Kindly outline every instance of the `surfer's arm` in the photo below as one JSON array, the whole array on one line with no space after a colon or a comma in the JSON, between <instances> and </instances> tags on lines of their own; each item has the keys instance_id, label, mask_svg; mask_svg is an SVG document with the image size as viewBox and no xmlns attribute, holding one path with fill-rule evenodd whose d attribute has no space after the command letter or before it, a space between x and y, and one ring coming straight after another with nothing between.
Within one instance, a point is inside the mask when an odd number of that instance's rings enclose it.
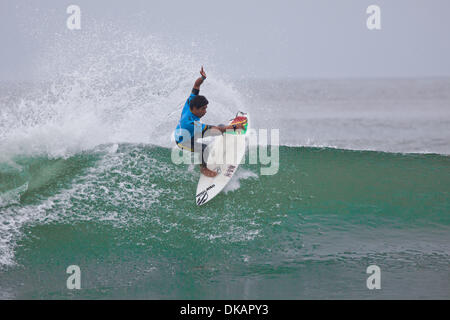
<instances>
[{"instance_id":1,"label":"surfer's arm","mask_svg":"<svg viewBox=\"0 0 450 320\"><path fill-rule=\"evenodd\" d=\"M240 124L224 126L209 126L208 130L209 129L214 130L217 130L223 133L228 130L243 129L245 124L246 123L240 123Z\"/></svg>"},{"instance_id":2,"label":"surfer's arm","mask_svg":"<svg viewBox=\"0 0 450 320\"><path fill-rule=\"evenodd\" d=\"M200 90L200 87L202 83L203 83L206 78L206 74L203 69L203 66L202 66L200 71L201 77L200 77L195 81L193 89L196 90Z\"/></svg>"},{"instance_id":3,"label":"surfer's arm","mask_svg":"<svg viewBox=\"0 0 450 320\"><path fill-rule=\"evenodd\" d=\"M213 136L223 134L225 131L230 130L234 130L233 125L223 126L222 125L218 126L209 125L198 122L194 122L194 126L200 127L201 126L202 135L203 135L208 131L207 135L211 135ZM243 129L243 124L237 124L235 125L236 129Z\"/></svg>"},{"instance_id":4,"label":"surfer's arm","mask_svg":"<svg viewBox=\"0 0 450 320\"><path fill-rule=\"evenodd\" d=\"M196 90L200 90L200 87L203 82L204 81L202 77L199 78L195 81L193 89Z\"/></svg>"}]
</instances>

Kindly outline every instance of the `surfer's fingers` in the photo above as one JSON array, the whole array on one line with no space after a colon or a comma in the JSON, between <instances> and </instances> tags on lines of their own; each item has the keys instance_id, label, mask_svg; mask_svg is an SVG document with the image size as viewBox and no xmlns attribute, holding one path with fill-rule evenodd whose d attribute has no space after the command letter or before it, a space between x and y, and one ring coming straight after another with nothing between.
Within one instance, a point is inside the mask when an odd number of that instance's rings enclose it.
<instances>
[{"instance_id":1,"label":"surfer's fingers","mask_svg":"<svg viewBox=\"0 0 450 320\"><path fill-rule=\"evenodd\" d=\"M203 66L201 66L200 74L205 77L206 77L206 74L203 68Z\"/></svg>"}]
</instances>

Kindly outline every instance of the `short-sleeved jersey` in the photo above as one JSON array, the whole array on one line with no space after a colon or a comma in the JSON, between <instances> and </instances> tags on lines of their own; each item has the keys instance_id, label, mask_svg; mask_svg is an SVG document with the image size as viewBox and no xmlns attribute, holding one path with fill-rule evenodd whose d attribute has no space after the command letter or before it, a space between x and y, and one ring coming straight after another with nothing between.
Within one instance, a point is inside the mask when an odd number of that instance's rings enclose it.
<instances>
[{"instance_id":1,"label":"short-sleeved jersey","mask_svg":"<svg viewBox=\"0 0 450 320\"><path fill-rule=\"evenodd\" d=\"M200 118L193 114L190 110L190 103L193 98L199 94L199 90L195 89L192 89L192 92L188 98L184 106L182 111L180 120L175 130L174 134L176 143L179 143L183 141L182 129L189 131L191 139L192 138L200 133L204 133L210 126L201 123Z\"/></svg>"}]
</instances>

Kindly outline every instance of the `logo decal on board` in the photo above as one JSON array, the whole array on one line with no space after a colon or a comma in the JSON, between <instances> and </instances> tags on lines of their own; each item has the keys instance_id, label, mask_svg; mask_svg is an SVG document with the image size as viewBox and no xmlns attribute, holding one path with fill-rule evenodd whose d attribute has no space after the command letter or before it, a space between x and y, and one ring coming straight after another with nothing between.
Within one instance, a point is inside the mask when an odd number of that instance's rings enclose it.
<instances>
[{"instance_id":1,"label":"logo decal on board","mask_svg":"<svg viewBox=\"0 0 450 320\"><path fill-rule=\"evenodd\" d=\"M208 194L207 191L208 191L215 187L215 184L214 184L210 186L205 190L196 195L197 201L197 205L201 205L201 204L205 203L208 198Z\"/></svg>"},{"instance_id":2,"label":"logo decal on board","mask_svg":"<svg viewBox=\"0 0 450 320\"><path fill-rule=\"evenodd\" d=\"M201 205L206 202L206 201L208 198L208 194L206 190L202 192L197 195L197 205Z\"/></svg>"},{"instance_id":3,"label":"logo decal on board","mask_svg":"<svg viewBox=\"0 0 450 320\"><path fill-rule=\"evenodd\" d=\"M227 169L226 173L224 175L228 177L231 177L233 175L234 171L236 168L236 166L232 165L230 165Z\"/></svg>"}]
</instances>

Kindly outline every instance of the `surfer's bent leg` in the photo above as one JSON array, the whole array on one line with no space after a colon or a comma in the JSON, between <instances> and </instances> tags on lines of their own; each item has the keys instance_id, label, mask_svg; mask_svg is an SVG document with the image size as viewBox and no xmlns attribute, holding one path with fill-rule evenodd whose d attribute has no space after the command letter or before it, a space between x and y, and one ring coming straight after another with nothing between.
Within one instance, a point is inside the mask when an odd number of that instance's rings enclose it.
<instances>
[{"instance_id":1,"label":"surfer's bent leg","mask_svg":"<svg viewBox=\"0 0 450 320\"><path fill-rule=\"evenodd\" d=\"M198 152L198 150L201 150L199 155L201 159L202 163L200 165L200 172L204 175L208 177L214 177L218 174L216 173L218 172L210 170L207 166L206 162L207 158L207 154L206 148L207 150L207 145L202 143L194 142L195 152Z\"/></svg>"},{"instance_id":2,"label":"surfer's bent leg","mask_svg":"<svg viewBox=\"0 0 450 320\"><path fill-rule=\"evenodd\" d=\"M205 150L207 147L207 145L203 143L199 143L194 141L194 139L191 139L190 143L182 143L184 142L177 143L177 146L182 149L192 151L190 152L199 154L202 163L201 165L205 167L206 167L206 162L207 156Z\"/></svg>"},{"instance_id":3,"label":"surfer's bent leg","mask_svg":"<svg viewBox=\"0 0 450 320\"><path fill-rule=\"evenodd\" d=\"M194 153L198 153L202 162L201 166L206 168L207 167L206 162L208 156L207 145L207 144L196 142L199 137L203 138L216 135L221 134L221 132L212 128L214 126L208 125L202 125L204 126L203 131L199 134L198 134L191 139L191 146Z\"/></svg>"},{"instance_id":4,"label":"surfer's bent leg","mask_svg":"<svg viewBox=\"0 0 450 320\"><path fill-rule=\"evenodd\" d=\"M206 144L202 143L195 142L193 138L191 142L193 152L199 154L202 164L202 166L206 167L206 160L207 156L206 155L205 150L207 146Z\"/></svg>"}]
</instances>

